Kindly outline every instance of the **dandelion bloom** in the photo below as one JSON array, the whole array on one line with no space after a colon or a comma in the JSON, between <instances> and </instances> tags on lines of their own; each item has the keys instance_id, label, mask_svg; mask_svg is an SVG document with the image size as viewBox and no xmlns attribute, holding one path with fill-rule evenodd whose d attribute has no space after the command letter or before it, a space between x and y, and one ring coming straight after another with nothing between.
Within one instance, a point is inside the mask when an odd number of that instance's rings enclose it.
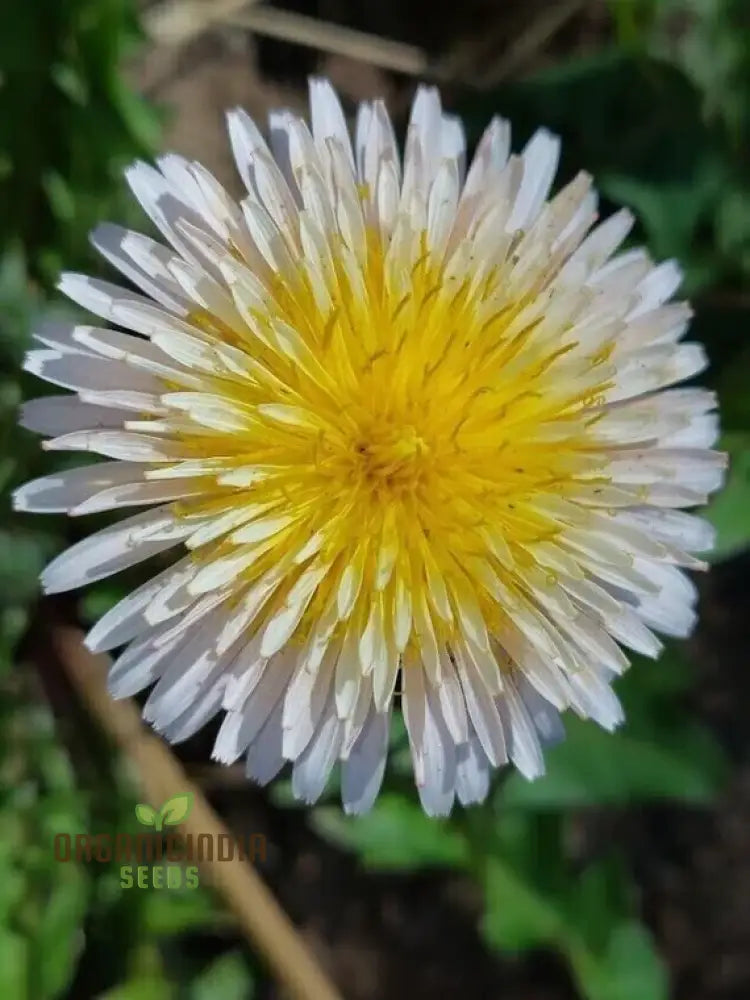
<instances>
[{"instance_id":1,"label":"dandelion bloom","mask_svg":"<svg viewBox=\"0 0 750 1000\"><path fill-rule=\"evenodd\" d=\"M39 330L26 369L75 393L26 402L21 420L53 450L87 450L110 460L34 480L16 492L19 509L76 515L136 506L145 509L73 545L43 571L44 589L52 593L88 584L174 547L188 552L106 613L86 637L93 651L124 647L110 671L110 691L119 698L153 684L143 715L170 741L183 741L220 710L225 712L213 754L226 763L246 755L247 776L264 784L291 760L293 792L308 803L318 798L337 759L346 811L369 809L382 783L394 695L398 690L420 798L431 815L486 797L491 770L510 760L529 779L544 772L542 745L563 736L559 712L567 707L611 730L623 716L610 682L629 665L621 646L655 657L661 648L654 632L684 637L694 623L695 588L683 569L704 566L691 553L711 547L711 527L679 508L701 505L721 481L724 457L710 449L718 433L714 394L699 388L669 388L705 368L700 345L681 342L691 310L670 300L681 278L674 261L655 265L642 249L618 251L633 221L623 210L596 226L597 198L583 172L549 200L559 154L559 139L540 129L518 155L510 155L508 122L492 120L464 177L465 141L460 121L442 112L437 90L421 87L413 104L402 162L383 102L360 105L352 144L339 102L327 81L311 81L311 128L287 110L270 117L270 148L244 111L230 112L228 134L247 195L239 206L203 167L173 154L127 170L128 183L166 243L106 223L92 233L93 244L139 291L76 274L63 274L60 287L69 298L116 328L52 324Z\"/></svg>"}]
</instances>

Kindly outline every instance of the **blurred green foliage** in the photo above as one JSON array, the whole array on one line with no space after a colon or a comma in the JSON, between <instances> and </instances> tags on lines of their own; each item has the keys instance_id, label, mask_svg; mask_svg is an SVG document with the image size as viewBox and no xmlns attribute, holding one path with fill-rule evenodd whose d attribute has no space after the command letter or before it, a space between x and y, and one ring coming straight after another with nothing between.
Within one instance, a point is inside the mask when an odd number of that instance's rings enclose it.
<instances>
[{"instance_id":1,"label":"blurred green foliage","mask_svg":"<svg viewBox=\"0 0 750 1000\"><path fill-rule=\"evenodd\" d=\"M88 892L87 875L80 865L56 863L51 847L56 833L76 834L86 827L86 811L67 758L60 752L49 712L42 704L29 703L20 684L12 688L6 687L0 705L0 723L4 735L0 752L0 908L0 992L3 996L44 1000L57 996L71 979L83 942L81 927L85 916Z\"/></svg>"},{"instance_id":2,"label":"blurred green foliage","mask_svg":"<svg viewBox=\"0 0 750 1000\"><path fill-rule=\"evenodd\" d=\"M0 91L0 175L4 181L0 201L4 246L17 242L27 248L31 274L52 281L59 270L92 263L94 255L87 252L86 234L100 218L103 206L121 218L133 209L121 182L121 169L138 155L148 155L156 146L159 133L158 119L153 109L136 96L123 74L123 62L140 38L132 0L37 0L33 4L18 1L11 4L0 39L0 65L3 69L3 85Z\"/></svg>"},{"instance_id":3,"label":"blurred green foliage","mask_svg":"<svg viewBox=\"0 0 750 1000\"><path fill-rule=\"evenodd\" d=\"M254 973L245 953L226 947L228 918L218 910L207 890L121 889L118 864L62 862L55 859L52 846L56 835L136 833L141 830L134 817L132 788L120 765L104 751L99 757L99 768L77 781L47 705L34 689L30 670L3 684L0 711L3 739L0 748L0 995L9 1000L50 1000L61 996L135 1000L180 998L202 1000L212 995L247 1000L252 997ZM186 935L200 933L208 943L196 956L186 944Z\"/></svg>"},{"instance_id":4,"label":"blurred green foliage","mask_svg":"<svg viewBox=\"0 0 750 1000\"><path fill-rule=\"evenodd\" d=\"M104 755L102 769L76 777L50 714L32 684L10 673L18 642L28 626L40 568L72 531L59 519L26 518L10 512L8 486L51 469L35 438L16 428L16 408L23 397L44 391L17 373L29 333L41 315L61 308L50 295L59 268L96 270L86 235L96 220L139 218L120 181L123 164L158 147L159 115L135 94L122 75L122 62L138 39L134 0L12 0L0 39L0 419L0 725L0 994L13 1000L98 996L111 1000L250 998L256 974L246 953L221 937L227 920L205 892L124 891L114 866L58 864L51 859L54 832L126 830L134 825L133 792L118 763ZM494 112L512 118L517 143L542 123L563 135L563 179L583 165L595 175L606 211L619 202L632 207L639 221L637 237L656 257L677 257L696 310L694 336L706 343L712 364L708 380L719 392L731 465L728 487L707 510L718 531L717 561L741 551L750 543L750 347L746 338L750 308L750 8L745 0L610 0L612 31L597 52L561 58L552 68L503 85L496 93L469 96L461 107L472 142ZM383 795L368 818L346 819L337 804L325 804L309 813L314 830L376 869L451 869L474 879L484 902L481 930L488 945L508 954L545 945L565 954L582 995L592 1000L666 1000L669 980L648 929L640 921L636 889L624 858L610 845L579 843L587 815L667 799L699 806L708 804L724 778L721 753L685 707L692 676L681 651L673 646L658 664L638 662L619 686L629 721L613 736L575 719L568 720L568 740L550 752L547 777L530 785L513 773L497 783L486 808L458 812L447 822L428 820L415 801L402 728L394 724L392 765ZM83 620L95 618L127 589L127 579L93 587L80 604ZM198 955L184 941L195 932L220 937ZM293 807L282 780L272 794L277 805Z\"/></svg>"},{"instance_id":5,"label":"blurred green foliage","mask_svg":"<svg viewBox=\"0 0 750 1000\"><path fill-rule=\"evenodd\" d=\"M97 271L99 264L88 243L88 231L101 219L140 223L140 214L122 183L122 168L136 157L153 155L158 149L159 115L136 95L122 74L122 63L139 38L134 4L127 0L41 0L37 3L13 0L0 33L0 489L0 724L3 734L0 744L0 995L8 1000L47 1000L95 996L112 1000L203 1000L216 995L232 1000L251 1000L256 976L247 953L227 931L228 921L207 890L122 889L118 864L58 863L53 856L54 834L137 832L133 787L103 746L99 771L74 773L63 740L67 728L57 728L44 698L34 687L29 663L14 664L15 650L30 621L41 568L70 534L65 519L20 516L10 509L9 487L64 463L40 451L37 437L17 428L17 407L24 397L50 391L19 371L30 333L39 320L69 311L51 294L60 268ZM118 583L96 589L87 599L98 614L119 595ZM189 935L201 934L202 947L191 946Z\"/></svg>"}]
</instances>

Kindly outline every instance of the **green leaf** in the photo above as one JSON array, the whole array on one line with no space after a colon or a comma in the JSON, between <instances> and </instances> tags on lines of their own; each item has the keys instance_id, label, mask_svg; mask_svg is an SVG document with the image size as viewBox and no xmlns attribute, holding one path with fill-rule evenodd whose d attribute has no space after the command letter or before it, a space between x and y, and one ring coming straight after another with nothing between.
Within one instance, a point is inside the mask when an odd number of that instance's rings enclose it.
<instances>
[{"instance_id":1,"label":"green leaf","mask_svg":"<svg viewBox=\"0 0 750 1000\"><path fill-rule=\"evenodd\" d=\"M686 724L672 746L662 742L658 731L647 737L629 731L627 718L620 731L609 734L589 721L569 717L566 721L567 739L546 753L546 776L529 783L516 772L509 777L502 790L502 803L506 808L559 809L603 804L620 805L636 801L667 798L698 803L710 801L717 790L721 771L717 753L701 731Z\"/></svg>"},{"instance_id":2,"label":"green leaf","mask_svg":"<svg viewBox=\"0 0 750 1000\"><path fill-rule=\"evenodd\" d=\"M746 258L750 250L750 191L736 188L726 191L719 205L716 222L719 246L727 256L741 259Z\"/></svg>"},{"instance_id":3,"label":"green leaf","mask_svg":"<svg viewBox=\"0 0 750 1000\"><path fill-rule=\"evenodd\" d=\"M71 223L76 213L76 200L75 195L68 182L63 175L54 170L50 170L42 177L42 184L50 204L50 208L59 221L66 223Z\"/></svg>"},{"instance_id":4,"label":"green leaf","mask_svg":"<svg viewBox=\"0 0 750 1000\"><path fill-rule=\"evenodd\" d=\"M135 140L145 148L158 148L161 131L160 121L152 106L146 102L127 84L119 85L119 81L111 97L124 122L131 132Z\"/></svg>"},{"instance_id":5,"label":"green leaf","mask_svg":"<svg viewBox=\"0 0 750 1000\"><path fill-rule=\"evenodd\" d=\"M744 550L750 543L750 433L732 433L724 436L720 445L729 453L729 470L726 484L702 513L715 527L717 534L715 547L710 554L711 561L719 561Z\"/></svg>"},{"instance_id":6,"label":"green leaf","mask_svg":"<svg viewBox=\"0 0 750 1000\"><path fill-rule=\"evenodd\" d=\"M174 990L171 984L162 976L158 974L152 975L139 975L134 977L101 995L98 1000L167 1000L174 996Z\"/></svg>"},{"instance_id":7,"label":"green leaf","mask_svg":"<svg viewBox=\"0 0 750 1000\"><path fill-rule=\"evenodd\" d=\"M720 330L723 337L727 339L731 353L728 358L716 357L717 353L714 349L712 363L721 363L721 369L715 381L719 394L721 425L725 430L719 446L733 450L732 439L736 434L738 443L750 441L750 394L747 390L748 374L750 370L750 347L747 336L748 312L739 305L731 310L723 311L718 315L699 314L704 321L706 329L705 336L702 330L697 330L696 339L708 338L711 330ZM730 454L729 480L732 475L731 463L734 457ZM717 494L711 505L716 503L721 494ZM733 344L739 348L735 351L731 350Z\"/></svg>"},{"instance_id":8,"label":"green leaf","mask_svg":"<svg viewBox=\"0 0 750 1000\"><path fill-rule=\"evenodd\" d=\"M748 81L750 74L750 43L745 0L660 0L650 4L653 13L648 41L650 50L669 59L679 66L701 91L704 114L707 119L721 121L733 144L740 144L746 136L750 118L747 99ZM614 0L612 7L625 8L631 5Z\"/></svg>"},{"instance_id":9,"label":"green leaf","mask_svg":"<svg viewBox=\"0 0 750 1000\"><path fill-rule=\"evenodd\" d=\"M15 602L28 600L37 595L39 588L39 574L54 550L54 538L43 529L20 529L16 527L15 531L0 531L0 597L7 598L12 597Z\"/></svg>"},{"instance_id":10,"label":"green leaf","mask_svg":"<svg viewBox=\"0 0 750 1000\"><path fill-rule=\"evenodd\" d=\"M6 926L0 926L0 996L10 998L14 1000L33 1000L33 996L29 989L27 974L28 948L28 941L21 935L13 931Z\"/></svg>"},{"instance_id":11,"label":"green leaf","mask_svg":"<svg viewBox=\"0 0 750 1000\"><path fill-rule=\"evenodd\" d=\"M57 997L72 977L84 939L81 925L85 914L87 899L86 879L75 865L61 865L65 875L45 903L34 938L35 952L41 959L32 966L31 974L34 985L33 995L39 999Z\"/></svg>"},{"instance_id":12,"label":"green leaf","mask_svg":"<svg viewBox=\"0 0 750 1000\"><path fill-rule=\"evenodd\" d=\"M685 708L685 696L693 681L691 666L680 643L669 643L657 662L634 656L631 669L615 682L615 690L622 703L625 716L622 726L614 733L605 732L591 722L578 719L569 713L565 717L566 739L545 753L547 774L531 784L515 773L510 775L498 794L499 807L547 811L604 804L623 805L637 801L668 798L693 803L709 802L720 788L725 774L725 762L719 746Z\"/></svg>"},{"instance_id":13,"label":"green leaf","mask_svg":"<svg viewBox=\"0 0 750 1000\"><path fill-rule=\"evenodd\" d=\"M617 204L632 208L643 225L651 252L656 259L678 257L685 267L685 293L691 294L715 280L718 260L712 263L699 259L694 250L695 235L701 223L714 217L726 178L721 165L710 157L696 167L694 173L667 180L655 180L613 173L600 175L598 182L599 189Z\"/></svg>"},{"instance_id":14,"label":"green leaf","mask_svg":"<svg viewBox=\"0 0 750 1000\"><path fill-rule=\"evenodd\" d=\"M233 951L219 957L192 983L189 995L190 1000L214 1000L219 997L223 1000L251 1000L255 993L251 971L246 960L240 952Z\"/></svg>"},{"instance_id":15,"label":"green leaf","mask_svg":"<svg viewBox=\"0 0 750 1000\"><path fill-rule=\"evenodd\" d=\"M138 803L135 807L135 815L139 822L147 826L154 826L156 819L156 811L149 805L145 803Z\"/></svg>"},{"instance_id":16,"label":"green leaf","mask_svg":"<svg viewBox=\"0 0 750 1000\"><path fill-rule=\"evenodd\" d=\"M513 122L514 133L521 141L542 123L563 136L563 175L584 167L598 178L611 173L655 184L685 183L686 179L699 176L713 152L710 132L701 119L700 96L682 72L662 61L623 51L613 46L586 57L561 60L537 73L501 86L495 91L469 96L461 110L471 138L475 138L498 109Z\"/></svg>"},{"instance_id":17,"label":"green leaf","mask_svg":"<svg viewBox=\"0 0 750 1000\"><path fill-rule=\"evenodd\" d=\"M546 897L525 881L521 871L503 858L494 855L488 859L484 874L485 912L480 925L483 935L491 946L502 950L519 951L554 942L561 934L565 925L564 914L556 907L554 897Z\"/></svg>"},{"instance_id":18,"label":"green leaf","mask_svg":"<svg viewBox=\"0 0 750 1000\"><path fill-rule=\"evenodd\" d=\"M569 955L574 972L584 996L593 1000L666 1000L669 996L669 985L667 971L656 950L650 935L644 926L634 920L625 920L612 928L603 954L596 955L581 947L570 948Z\"/></svg>"},{"instance_id":19,"label":"green leaf","mask_svg":"<svg viewBox=\"0 0 750 1000\"><path fill-rule=\"evenodd\" d=\"M468 859L468 849L464 837L448 822L428 818L419 805L394 793L383 793L369 814L355 818L343 816L338 806L317 808L312 815L312 826L323 836L342 847L355 850L367 867L386 869L416 869L435 866L460 866Z\"/></svg>"},{"instance_id":20,"label":"green leaf","mask_svg":"<svg viewBox=\"0 0 750 1000\"><path fill-rule=\"evenodd\" d=\"M3 870L3 877L0 881L0 926L9 923L16 907L22 903L26 889L26 874L15 866L12 859L13 851L8 849L12 845L8 845L7 834L0 843L0 860ZM0 812L0 824L7 830L6 824L7 820L6 816Z\"/></svg>"},{"instance_id":21,"label":"green leaf","mask_svg":"<svg viewBox=\"0 0 750 1000\"><path fill-rule=\"evenodd\" d=\"M569 936L567 947L575 947L576 939L585 942L587 952L599 954L606 949L613 924L629 914L629 885L627 873L623 865L614 854L597 858L581 871L572 872L571 867L567 866L567 883L559 893L565 910L567 927L575 932Z\"/></svg>"},{"instance_id":22,"label":"green leaf","mask_svg":"<svg viewBox=\"0 0 750 1000\"><path fill-rule=\"evenodd\" d=\"M202 928L215 930L220 927L231 924L231 916L223 910L217 909L210 893L201 889L190 889L184 887L166 892L157 890L142 894L146 900L141 918L143 927L146 934L153 937L166 937Z\"/></svg>"},{"instance_id":23,"label":"green leaf","mask_svg":"<svg viewBox=\"0 0 750 1000\"><path fill-rule=\"evenodd\" d=\"M167 800L162 806L159 813L162 825L176 825L184 821L188 816L191 810L193 803L193 793L180 793Z\"/></svg>"},{"instance_id":24,"label":"green leaf","mask_svg":"<svg viewBox=\"0 0 750 1000\"><path fill-rule=\"evenodd\" d=\"M667 977L646 930L631 917L629 883L624 868L614 856L601 858L578 872L566 861L562 847L563 825L558 820L532 819L505 815L485 846L492 852L484 864L482 881L486 906L481 928L488 943L498 949L513 952L554 945L569 961L583 996L591 1000L667 1000Z\"/></svg>"},{"instance_id":25,"label":"green leaf","mask_svg":"<svg viewBox=\"0 0 750 1000\"><path fill-rule=\"evenodd\" d=\"M88 92L85 80L73 65L61 63L50 66L50 74L54 82L70 100L82 106L86 104L88 96Z\"/></svg>"}]
</instances>

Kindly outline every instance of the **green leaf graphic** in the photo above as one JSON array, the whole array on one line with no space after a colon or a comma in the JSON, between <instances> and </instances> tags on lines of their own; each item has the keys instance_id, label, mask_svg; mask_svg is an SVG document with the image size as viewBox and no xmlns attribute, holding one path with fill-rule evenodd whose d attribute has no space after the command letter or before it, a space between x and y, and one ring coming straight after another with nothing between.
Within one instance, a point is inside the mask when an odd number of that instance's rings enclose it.
<instances>
[{"instance_id":1,"label":"green leaf graphic","mask_svg":"<svg viewBox=\"0 0 750 1000\"><path fill-rule=\"evenodd\" d=\"M135 807L135 811L136 817L141 824L148 826L154 826L155 824L157 814L151 806L145 803L138 803Z\"/></svg>"},{"instance_id":2,"label":"green leaf graphic","mask_svg":"<svg viewBox=\"0 0 750 1000\"><path fill-rule=\"evenodd\" d=\"M181 793L170 798L163 804L159 813L159 817L161 822L159 828L164 825L176 825L184 821L189 814L193 803L193 797L192 793Z\"/></svg>"}]
</instances>

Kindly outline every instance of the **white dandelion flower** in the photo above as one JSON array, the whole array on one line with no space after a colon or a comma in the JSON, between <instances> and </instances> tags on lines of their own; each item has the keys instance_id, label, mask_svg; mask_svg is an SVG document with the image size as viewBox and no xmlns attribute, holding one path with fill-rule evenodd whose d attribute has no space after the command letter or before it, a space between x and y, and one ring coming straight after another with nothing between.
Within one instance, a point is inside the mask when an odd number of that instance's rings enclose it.
<instances>
[{"instance_id":1,"label":"white dandelion flower","mask_svg":"<svg viewBox=\"0 0 750 1000\"><path fill-rule=\"evenodd\" d=\"M111 668L110 690L118 698L154 684L143 714L169 741L183 741L218 712L225 712L213 756L226 763L245 755L248 777L266 783L290 760L295 795L312 803L338 760L345 810L368 810L383 780L392 704L400 695L421 802L430 815L485 798L491 770L510 761L529 779L543 773L543 745L563 736L559 713L567 708L612 730L623 716L610 682L629 665L621 646L655 657L661 648L655 632L684 637L694 623L695 588L684 570L704 567L691 553L711 548L712 531L704 521L679 509L703 504L722 479L725 457L711 449L717 434L714 394L699 388L670 388L705 368L702 346L683 342L691 310L669 301L681 280L676 263L654 264L643 249L619 251L633 220L622 210L596 226L597 198L584 172L550 198L559 152L558 138L540 129L518 155L511 155L508 122L492 120L464 177L465 144L460 121L443 113L436 89L417 90L401 160L388 113L380 100L360 106L352 145L339 101L327 81L311 81L311 128L288 111L271 115L269 147L244 111L229 113L230 142L248 194L239 206L200 164L172 155L127 170L129 185L166 242L106 224L95 230L91 241L138 291L75 274L62 275L61 291L105 322L100 326L46 326L38 332L26 369L74 393L32 400L23 407L23 425L48 436L47 449L90 451L110 460L31 481L15 494L18 509L82 514L135 506L147 508L83 540L53 560L42 576L47 593L81 587L171 548L185 549L179 560L105 613L86 638L93 651L124 647Z\"/></svg>"}]
</instances>

